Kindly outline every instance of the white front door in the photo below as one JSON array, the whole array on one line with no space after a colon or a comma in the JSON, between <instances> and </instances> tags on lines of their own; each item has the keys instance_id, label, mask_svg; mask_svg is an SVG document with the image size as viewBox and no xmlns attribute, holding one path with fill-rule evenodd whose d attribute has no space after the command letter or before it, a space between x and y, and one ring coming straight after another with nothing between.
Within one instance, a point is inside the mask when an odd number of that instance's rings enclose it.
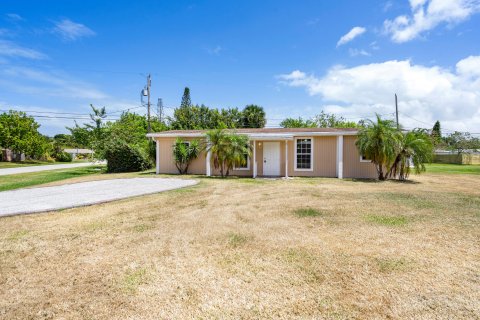
<instances>
[{"instance_id":1,"label":"white front door","mask_svg":"<svg viewBox=\"0 0 480 320\"><path fill-rule=\"evenodd\" d=\"M263 176L280 176L280 142L264 142L263 153Z\"/></svg>"}]
</instances>

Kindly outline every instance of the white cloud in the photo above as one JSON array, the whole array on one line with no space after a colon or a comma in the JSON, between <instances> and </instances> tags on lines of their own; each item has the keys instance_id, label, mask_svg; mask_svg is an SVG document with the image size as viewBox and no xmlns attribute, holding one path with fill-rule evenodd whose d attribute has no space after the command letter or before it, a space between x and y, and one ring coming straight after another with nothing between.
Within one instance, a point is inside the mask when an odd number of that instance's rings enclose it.
<instances>
[{"instance_id":1,"label":"white cloud","mask_svg":"<svg viewBox=\"0 0 480 320\"><path fill-rule=\"evenodd\" d=\"M364 49L360 49L350 48L349 51L350 56L354 57L359 56L371 56L371 54L365 50Z\"/></svg>"},{"instance_id":2,"label":"white cloud","mask_svg":"<svg viewBox=\"0 0 480 320\"><path fill-rule=\"evenodd\" d=\"M383 11L385 12L389 11L392 7L393 6L393 2L390 0L386 2L385 2L383 6Z\"/></svg>"},{"instance_id":3,"label":"white cloud","mask_svg":"<svg viewBox=\"0 0 480 320\"><path fill-rule=\"evenodd\" d=\"M433 29L444 22L450 26L466 20L472 15L480 11L480 0L410 0L411 11L410 15L402 15L397 17L393 20L384 20L384 29L394 42L401 43L412 40Z\"/></svg>"},{"instance_id":4,"label":"white cloud","mask_svg":"<svg viewBox=\"0 0 480 320\"><path fill-rule=\"evenodd\" d=\"M21 21L25 20L19 15L14 13L10 13L6 14L7 19L11 21Z\"/></svg>"},{"instance_id":5,"label":"white cloud","mask_svg":"<svg viewBox=\"0 0 480 320\"><path fill-rule=\"evenodd\" d=\"M212 55L219 55L222 50L223 52L223 48L219 45L218 45L213 48L207 48L207 52Z\"/></svg>"},{"instance_id":6,"label":"white cloud","mask_svg":"<svg viewBox=\"0 0 480 320\"><path fill-rule=\"evenodd\" d=\"M295 87L304 87L310 95L321 95L325 101L334 103L328 108L342 114L371 115L375 112L381 113L390 113L394 111L393 101L394 93L399 95L399 108L401 113L432 125L437 119L443 122L445 128L452 128L460 130L477 130L480 126L480 56L472 56L458 62L455 71L448 70L437 66L429 67L412 64L409 60L399 61L395 60L358 66L350 68L342 66L334 66L322 78L296 70L288 74L279 76L280 82ZM401 116L402 123L409 127L427 126L417 121Z\"/></svg>"},{"instance_id":7,"label":"white cloud","mask_svg":"<svg viewBox=\"0 0 480 320\"><path fill-rule=\"evenodd\" d=\"M55 27L53 31L63 38L65 40L69 41L73 41L78 39L84 37L94 36L96 33L92 30L84 25L80 23L76 23L68 19L63 20L55 23Z\"/></svg>"},{"instance_id":8,"label":"white cloud","mask_svg":"<svg viewBox=\"0 0 480 320\"><path fill-rule=\"evenodd\" d=\"M19 46L13 42L4 40L0 40L0 56L16 57L32 59L44 59L48 57L40 52L35 50Z\"/></svg>"},{"instance_id":9,"label":"white cloud","mask_svg":"<svg viewBox=\"0 0 480 320\"><path fill-rule=\"evenodd\" d=\"M349 31L349 32L341 37L337 43L337 47L345 44L351 41L365 32L366 32L366 28L357 26L353 28Z\"/></svg>"},{"instance_id":10,"label":"white cloud","mask_svg":"<svg viewBox=\"0 0 480 320\"><path fill-rule=\"evenodd\" d=\"M3 86L8 88L13 91L24 94L37 95L43 95L57 97L62 97L74 99L85 99L96 100L108 98L108 95L95 88L91 85L77 80L72 79L59 72L46 72L24 67L11 67L5 69L0 72L0 82Z\"/></svg>"}]
</instances>

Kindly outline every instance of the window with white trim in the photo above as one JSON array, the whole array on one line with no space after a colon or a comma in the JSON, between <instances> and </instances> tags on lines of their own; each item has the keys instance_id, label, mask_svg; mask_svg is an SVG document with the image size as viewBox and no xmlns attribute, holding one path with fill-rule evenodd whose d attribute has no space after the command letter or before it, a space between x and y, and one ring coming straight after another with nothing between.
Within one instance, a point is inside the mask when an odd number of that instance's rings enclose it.
<instances>
[{"instance_id":1,"label":"window with white trim","mask_svg":"<svg viewBox=\"0 0 480 320\"><path fill-rule=\"evenodd\" d=\"M364 155L362 155L364 154L360 155L360 162L371 162L371 159L370 159Z\"/></svg>"},{"instance_id":2,"label":"window with white trim","mask_svg":"<svg viewBox=\"0 0 480 320\"><path fill-rule=\"evenodd\" d=\"M312 140L311 138L300 138L296 139L295 168L297 170L313 170L313 156L312 158L313 153Z\"/></svg>"},{"instance_id":3,"label":"window with white trim","mask_svg":"<svg viewBox=\"0 0 480 320\"><path fill-rule=\"evenodd\" d=\"M244 161L241 162L243 163L239 163L235 164L234 169L237 170L249 170L250 168L250 158L248 152L247 152L243 154Z\"/></svg>"}]
</instances>

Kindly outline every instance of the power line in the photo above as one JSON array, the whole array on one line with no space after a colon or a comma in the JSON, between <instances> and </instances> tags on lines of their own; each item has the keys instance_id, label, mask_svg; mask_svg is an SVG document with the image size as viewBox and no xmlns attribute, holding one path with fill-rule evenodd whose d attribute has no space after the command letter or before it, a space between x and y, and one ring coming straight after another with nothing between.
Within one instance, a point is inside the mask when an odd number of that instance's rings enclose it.
<instances>
[{"instance_id":1,"label":"power line","mask_svg":"<svg viewBox=\"0 0 480 320\"><path fill-rule=\"evenodd\" d=\"M85 113L64 112L48 111L27 110L10 109L8 110L0 110L0 112L5 112L14 111L28 113L50 114L69 115L73 115L88 116L91 114ZM138 107L133 107L121 110L111 112L107 112L107 115L109 115L117 113L122 113L126 111L132 110L140 108L142 108L145 106L136 106Z\"/></svg>"},{"instance_id":2,"label":"power line","mask_svg":"<svg viewBox=\"0 0 480 320\"><path fill-rule=\"evenodd\" d=\"M55 114L72 115L88 115L90 114L78 113L61 112L47 111L37 111L33 110L27 111L11 109L12 110L0 110L1 112L18 111L18 112L31 113L50 114Z\"/></svg>"},{"instance_id":3,"label":"power line","mask_svg":"<svg viewBox=\"0 0 480 320\"><path fill-rule=\"evenodd\" d=\"M35 118L39 118L58 119L64 119L81 120L93 120L89 117L75 117L61 116L57 116L39 115L31 115L31 117ZM102 118L102 120L108 120L115 121L121 119L119 118Z\"/></svg>"},{"instance_id":4,"label":"power line","mask_svg":"<svg viewBox=\"0 0 480 320\"><path fill-rule=\"evenodd\" d=\"M432 127L434 126L430 123L425 122L412 117L403 113L399 113L402 114L404 116L409 118L420 123L427 125L430 127ZM474 133L467 131L462 131L445 128L442 128L442 131L457 132L465 133L476 134L480 134L480 133Z\"/></svg>"},{"instance_id":5,"label":"power line","mask_svg":"<svg viewBox=\"0 0 480 320\"><path fill-rule=\"evenodd\" d=\"M107 114L122 113L126 111L134 110L135 109L143 108L146 106L141 105L143 106L132 107L125 109L111 112L107 112Z\"/></svg>"}]
</instances>

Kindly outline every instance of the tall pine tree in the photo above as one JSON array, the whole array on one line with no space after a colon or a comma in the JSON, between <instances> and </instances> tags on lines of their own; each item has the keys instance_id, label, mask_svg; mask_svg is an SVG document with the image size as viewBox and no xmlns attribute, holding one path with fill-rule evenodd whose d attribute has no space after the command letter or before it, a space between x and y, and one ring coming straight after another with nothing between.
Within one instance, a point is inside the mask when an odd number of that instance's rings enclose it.
<instances>
[{"instance_id":1,"label":"tall pine tree","mask_svg":"<svg viewBox=\"0 0 480 320\"><path fill-rule=\"evenodd\" d=\"M441 126L439 121L437 120L434 125L432 129L431 134L434 144L435 145L436 145L440 144L441 140Z\"/></svg>"},{"instance_id":2,"label":"tall pine tree","mask_svg":"<svg viewBox=\"0 0 480 320\"><path fill-rule=\"evenodd\" d=\"M185 87L181 102L180 108L186 107L190 107L192 105L191 100L190 93L190 89L187 87Z\"/></svg>"}]
</instances>

